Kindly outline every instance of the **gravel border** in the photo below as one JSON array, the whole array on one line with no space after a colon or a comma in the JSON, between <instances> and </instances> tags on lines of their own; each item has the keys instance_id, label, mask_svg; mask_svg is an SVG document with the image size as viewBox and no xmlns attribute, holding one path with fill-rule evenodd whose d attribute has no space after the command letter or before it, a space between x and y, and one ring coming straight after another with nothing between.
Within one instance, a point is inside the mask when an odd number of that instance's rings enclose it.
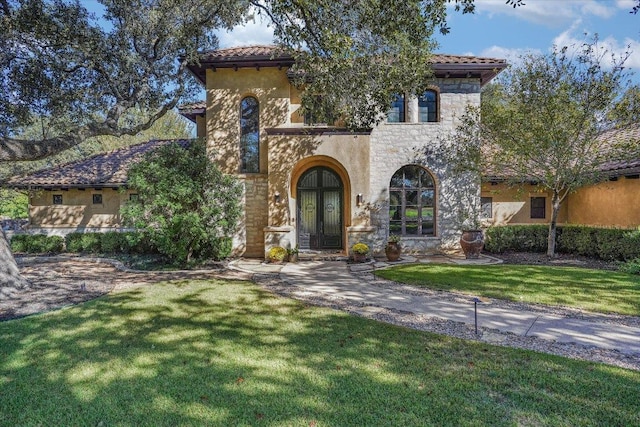
<instances>
[{"instance_id":1,"label":"gravel border","mask_svg":"<svg viewBox=\"0 0 640 427\"><path fill-rule=\"evenodd\" d=\"M252 280L264 288L277 295L295 299L312 305L327 307L363 317L413 329L446 335L467 340L482 342L500 346L531 350L576 359L597 362L629 369L640 371L640 354L628 354L618 351L572 343L562 343L531 336L523 336L479 326L477 336L473 325L404 311L390 309L374 305L345 300L338 297L311 295L302 287L285 281L277 274L254 274ZM629 316L614 316L585 313L570 308L541 306L508 302L503 300L483 299L495 306L527 310L575 318L635 326L640 325L640 318ZM415 295L436 295L440 298L455 300L468 299L468 295L418 288L381 279L368 271L351 274L376 286L387 288L391 287L400 292Z\"/></svg>"}]
</instances>

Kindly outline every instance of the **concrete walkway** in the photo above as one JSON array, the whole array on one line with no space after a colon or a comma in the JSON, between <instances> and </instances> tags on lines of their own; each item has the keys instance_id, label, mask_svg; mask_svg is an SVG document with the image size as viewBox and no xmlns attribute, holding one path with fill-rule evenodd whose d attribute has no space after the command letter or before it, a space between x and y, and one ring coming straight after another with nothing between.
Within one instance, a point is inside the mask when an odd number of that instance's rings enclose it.
<instances>
[{"instance_id":1,"label":"concrete walkway","mask_svg":"<svg viewBox=\"0 0 640 427\"><path fill-rule=\"evenodd\" d=\"M383 267L385 263L369 264L348 264L343 261L309 261L285 264L281 266L263 264L255 260L238 261L234 267L256 273L278 273L283 281L303 288L305 295L311 297L315 296L354 302L372 307L379 307L470 324L474 325L474 308L473 297L460 295L412 292L410 287L401 285L395 286L383 286L362 278L361 273L371 272L377 267ZM616 350L629 355L640 355L640 328L601 321L587 320L565 317L533 311L521 310L514 308L497 307L489 302L482 302L477 304L478 328L487 328L523 336L535 336L541 339L565 343L573 343L610 350ZM445 262L456 263L466 263L458 258L447 258ZM474 263L493 263L493 259L485 258ZM424 259L413 262L434 262Z\"/></svg>"}]
</instances>

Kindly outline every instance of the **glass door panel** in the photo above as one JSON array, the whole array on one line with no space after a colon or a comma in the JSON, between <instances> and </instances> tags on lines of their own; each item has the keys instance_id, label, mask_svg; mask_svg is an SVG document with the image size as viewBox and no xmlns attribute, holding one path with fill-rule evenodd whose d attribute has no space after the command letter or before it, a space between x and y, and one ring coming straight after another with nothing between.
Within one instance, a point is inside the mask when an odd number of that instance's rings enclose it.
<instances>
[{"instance_id":1,"label":"glass door panel","mask_svg":"<svg viewBox=\"0 0 640 427\"><path fill-rule=\"evenodd\" d=\"M334 190L326 190L322 192L323 208L321 223L321 234L322 232L321 246L327 248L337 248L341 247L341 232L342 228L341 221L341 196L340 191Z\"/></svg>"},{"instance_id":2,"label":"glass door panel","mask_svg":"<svg viewBox=\"0 0 640 427\"><path fill-rule=\"evenodd\" d=\"M299 195L299 249L309 249L314 248L317 244L317 195L316 191L306 190L300 190Z\"/></svg>"}]
</instances>

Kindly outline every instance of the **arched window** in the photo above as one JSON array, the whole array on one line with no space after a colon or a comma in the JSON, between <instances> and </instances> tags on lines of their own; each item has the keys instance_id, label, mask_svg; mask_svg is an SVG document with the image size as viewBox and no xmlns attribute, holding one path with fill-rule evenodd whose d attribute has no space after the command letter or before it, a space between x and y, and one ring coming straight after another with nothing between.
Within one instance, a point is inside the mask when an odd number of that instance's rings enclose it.
<instances>
[{"instance_id":1,"label":"arched window","mask_svg":"<svg viewBox=\"0 0 640 427\"><path fill-rule=\"evenodd\" d=\"M419 115L419 122L438 122L437 99L437 92L434 90L427 90L420 96L418 101Z\"/></svg>"},{"instance_id":2,"label":"arched window","mask_svg":"<svg viewBox=\"0 0 640 427\"><path fill-rule=\"evenodd\" d=\"M436 192L433 178L427 170L417 165L409 165L401 168L394 174L390 182L389 189L390 195L389 220L390 234L410 236L435 236L435 221L436 213L435 206Z\"/></svg>"},{"instance_id":3,"label":"arched window","mask_svg":"<svg viewBox=\"0 0 640 427\"><path fill-rule=\"evenodd\" d=\"M259 104L256 98L250 96L242 99L240 109L240 145L241 167L241 172L248 173L259 173Z\"/></svg>"}]
</instances>

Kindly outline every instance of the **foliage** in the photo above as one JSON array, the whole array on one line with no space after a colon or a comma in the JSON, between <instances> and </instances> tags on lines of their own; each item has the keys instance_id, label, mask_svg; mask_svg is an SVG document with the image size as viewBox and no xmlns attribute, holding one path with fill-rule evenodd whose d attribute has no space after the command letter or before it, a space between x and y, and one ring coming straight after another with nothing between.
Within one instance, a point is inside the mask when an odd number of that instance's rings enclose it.
<instances>
[{"instance_id":1,"label":"foliage","mask_svg":"<svg viewBox=\"0 0 640 427\"><path fill-rule=\"evenodd\" d=\"M605 260L617 260L622 261L629 260L640 257L640 232L621 229L615 229L580 226L565 226L560 229L558 237L558 251L565 253L569 253L598 258Z\"/></svg>"},{"instance_id":2,"label":"foliage","mask_svg":"<svg viewBox=\"0 0 640 427\"><path fill-rule=\"evenodd\" d=\"M353 253L361 255L365 255L369 253L369 246L364 243L357 243L353 245L352 250Z\"/></svg>"},{"instance_id":3,"label":"foliage","mask_svg":"<svg viewBox=\"0 0 640 427\"><path fill-rule=\"evenodd\" d=\"M225 280L189 281L155 283L108 295L85 304L0 324L0 379L3 392L0 408L3 425L181 425L358 426L499 426L521 424L552 425L639 425L638 410L640 372L529 351L473 342L397 326L302 303L268 293L249 282Z\"/></svg>"},{"instance_id":4,"label":"foliage","mask_svg":"<svg viewBox=\"0 0 640 427\"><path fill-rule=\"evenodd\" d=\"M228 256L230 249L228 238L233 234L240 214L239 200L241 188L236 179L231 176L225 175L207 157L205 144L201 141L193 141L187 148L174 143L164 146L145 155L144 159L130 168L128 175L128 185L136 189L139 195L137 199L128 202L122 209L123 221L134 228L145 232L159 252L173 261L183 264L189 263L193 260L218 259Z\"/></svg>"},{"instance_id":5,"label":"foliage","mask_svg":"<svg viewBox=\"0 0 640 427\"><path fill-rule=\"evenodd\" d=\"M509 225L505 226L488 227L485 231L485 250L489 252L498 254L509 251L534 252L545 252L547 243L548 229L547 225Z\"/></svg>"},{"instance_id":6,"label":"foliage","mask_svg":"<svg viewBox=\"0 0 640 427\"><path fill-rule=\"evenodd\" d=\"M285 248L278 246L276 246L269 249L267 257L269 261L274 262L283 262L287 256L288 252Z\"/></svg>"},{"instance_id":7,"label":"foliage","mask_svg":"<svg viewBox=\"0 0 640 427\"><path fill-rule=\"evenodd\" d=\"M396 234L390 234L388 238L388 242L391 243L396 243L400 242L401 238L401 236Z\"/></svg>"},{"instance_id":8,"label":"foliage","mask_svg":"<svg viewBox=\"0 0 640 427\"><path fill-rule=\"evenodd\" d=\"M613 313L636 316L640 315L640 277L614 271L594 270L581 268L516 265L492 265L488 266L470 265L464 266L431 264L427 265L410 265L375 271L376 275L395 282L404 283L436 289L466 293L472 295L529 303L567 306L594 312Z\"/></svg>"},{"instance_id":9,"label":"foliage","mask_svg":"<svg viewBox=\"0 0 640 427\"><path fill-rule=\"evenodd\" d=\"M64 238L57 236L49 236L37 234L33 235L25 234L15 234L11 240L11 248L13 252L32 253L36 253L40 254L45 253L61 253L64 249Z\"/></svg>"},{"instance_id":10,"label":"foliage","mask_svg":"<svg viewBox=\"0 0 640 427\"><path fill-rule=\"evenodd\" d=\"M19 219L28 218L28 196L23 192L7 189L0 189L0 218Z\"/></svg>"},{"instance_id":11,"label":"foliage","mask_svg":"<svg viewBox=\"0 0 640 427\"><path fill-rule=\"evenodd\" d=\"M619 269L621 271L630 274L640 275L640 257L620 264Z\"/></svg>"},{"instance_id":12,"label":"foliage","mask_svg":"<svg viewBox=\"0 0 640 427\"><path fill-rule=\"evenodd\" d=\"M558 245L558 252L584 256L607 260L617 260L622 261L634 259L640 256L640 231L621 229L569 225L558 227L557 235ZM508 251L537 252L544 252L546 248L548 229L545 225L507 225L488 228L485 232L485 250L494 253L502 253Z\"/></svg>"},{"instance_id":13,"label":"foliage","mask_svg":"<svg viewBox=\"0 0 640 427\"><path fill-rule=\"evenodd\" d=\"M549 257L555 253L555 231L560 204L570 193L583 186L607 178L601 171L611 159L626 160L640 157L640 142L627 130L636 128L640 115L640 103L636 102L638 87L631 85L623 65L629 54L619 58L611 56L612 68L604 65L607 52L602 50L596 38L592 43L585 44L582 51L574 57L569 54L567 47L557 48L552 54L524 56L522 64L501 75L499 83L485 87L480 108L470 107L462 119L454 139L454 158L460 170L475 170L485 175L497 175L515 184L534 181L551 195L552 214L549 228L547 250Z\"/></svg>"},{"instance_id":14,"label":"foliage","mask_svg":"<svg viewBox=\"0 0 640 427\"><path fill-rule=\"evenodd\" d=\"M144 142L154 139L185 139L191 137L191 126L186 119L173 111L169 111L166 115L156 121L149 129L132 136L126 135L118 137L112 136L101 136L88 139L76 146L41 160L14 162L0 162L0 183L11 177L29 174L39 170L49 168L79 160L101 153ZM38 139L38 134L48 135L51 131L48 121L40 121L20 130L19 136L26 139ZM27 201L24 206L25 213L27 208ZM2 201L2 193L0 193L0 201Z\"/></svg>"},{"instance_id":15,"label":"foliage","mask_svg":"<svg viewBox=\"0 0 640 427\"><path fill-rule=\"evenodd\" d=\"M395 93L420 93L430 75L429 56L435 45L432 37L435 29L447 33L447 8L450 3L464 14L474 12L474 0L451 0L388 2L311 0L300 2L245 0L209 0L196 2L181 0L153 0L133 5L127 0L101 0L95 14L89 13L81 1L69 0L7 0L0 2L0 65L0 160L30 160L43 158L72 147L93 136L106 135L136 135L176 106L179 100L196 94L197 87L187 71L187 64L198 62L198 52L217 47L216 32L232 28L258 16L273 26L276 41L297 58L294 75L300 85L308 85L309 93L320 94L334 112L345 117L355 127L367 126L381 119ZM13 138L18 130L45 119L50 131L35 138ZM310 104L305 95L304 105Z\"/></svg>"},{"instance_id":16,"label":"foliage","mask_svg":"<svg viewBox=\"0 0 640 427\"><path fill-rule=\"evenodd\" d=\"M196 60L197 50L216 45L211 36L214 29L226 29L242 22L248 12L243 1L210 0L203 2L157 0L134 6L126 0L102 0L103 14L91 15L80 1L68 0L38 0L22 1L12 0L0 2L0 62L3 68L0 77L0 160L32 160L46 157L76 145L90 137L102 135L134 135L149 128L153 122L175 107L180 99L194 93L199 88L187 78L186 65ZM52 133L35 139L12 138L19 129L33 124L39 117L47 120Z\"/></svg>"}]
</instances>

